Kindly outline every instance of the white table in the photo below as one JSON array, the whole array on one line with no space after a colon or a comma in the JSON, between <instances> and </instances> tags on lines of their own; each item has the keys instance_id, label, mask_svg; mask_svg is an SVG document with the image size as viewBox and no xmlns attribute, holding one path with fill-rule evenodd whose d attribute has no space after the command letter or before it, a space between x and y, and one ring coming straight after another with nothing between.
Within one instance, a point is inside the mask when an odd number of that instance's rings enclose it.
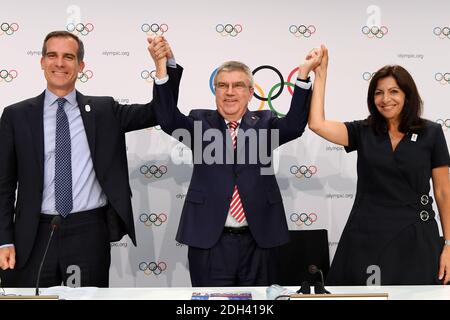
<instances>
[{"instance_id":1,"label":"white table","mask_svg":"<svg viewBox=\"0 0 450 320\"><path fill-rule=\"evenodd\" d=\"M52 294L56 294L65 299L113 300L190 300L193 292L251 292L254 300L266 300L266 287L239 287L203 288L181 287L157 288L76 288L54 287L49 289L41 288L41 295ZM338 287L328 286L327 289L334 294L339 294L388 293L390 300L450 300L450 286L370 286ZM34 295L35 290L26 288L5 288L6 294L27 295ZM299 289L298 287L286 287L294 292Z\"/></svg>"}]
</instances>

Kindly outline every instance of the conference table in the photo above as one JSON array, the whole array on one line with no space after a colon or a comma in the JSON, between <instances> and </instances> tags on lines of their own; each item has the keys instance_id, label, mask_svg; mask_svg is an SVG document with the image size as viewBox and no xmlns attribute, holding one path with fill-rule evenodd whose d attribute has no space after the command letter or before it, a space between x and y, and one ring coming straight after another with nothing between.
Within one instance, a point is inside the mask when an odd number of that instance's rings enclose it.
<instances>
[{"instance_id":1,"label":"conference table","mask_svg":"<svg viewBox=\"0 0 450 320\"><path fill-rule=\"evenodd\" d=\"M252 300L267 300L266 287L181 287L170 287L158 288L154 287L112 288L106 288L84 287L79 288L59 287L52 287L50 288L41 288L39 293L43 296L56 295L61 299L70 300L191 300L193 293L210 295L211 299L224 299L229 294L246 294L251 293ZM328 298L342 299L342 297L346 297L350 299L357 299L365 295L365 299L379 299L380 294L387 293L387 300L450 300L450 286L329 286L325 288L332 293ZM29 288L4 288L6 297L34 296L35 289ZM298 291L298 287L287 287L285 288L293 292ZM313 287L311 292L315 293Z\"/></svg>"}]
</instances>

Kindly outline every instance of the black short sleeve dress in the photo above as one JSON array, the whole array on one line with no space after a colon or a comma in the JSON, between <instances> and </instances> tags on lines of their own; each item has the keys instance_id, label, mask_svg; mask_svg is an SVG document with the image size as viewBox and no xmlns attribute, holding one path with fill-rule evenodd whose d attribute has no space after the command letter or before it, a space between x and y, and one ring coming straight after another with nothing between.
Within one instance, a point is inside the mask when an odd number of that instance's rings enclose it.
<instances>
[{"instance_id":1,"label":"black short sleeve dress","mask_svg":"<svg viewBox=\"0 0 450 320\"><path fill-rule=\"evenodd\" d=\"M378 267L380 285L406 285L439 284L438 277L439 259L442 248L442 243L435 218L436 214L432 208L433 199L430 194L430 179L433 168L450 165L450 157L441 125L426 120L424 128L416 132L408 132L393 151L388 133L378 134L368 125L366 120L345 123L349 138L349 146L345 148L347 152L357 150L357 187L355 201L343 232L327 278L327 285L366 285Z\"/></svg>"}]
</instances>

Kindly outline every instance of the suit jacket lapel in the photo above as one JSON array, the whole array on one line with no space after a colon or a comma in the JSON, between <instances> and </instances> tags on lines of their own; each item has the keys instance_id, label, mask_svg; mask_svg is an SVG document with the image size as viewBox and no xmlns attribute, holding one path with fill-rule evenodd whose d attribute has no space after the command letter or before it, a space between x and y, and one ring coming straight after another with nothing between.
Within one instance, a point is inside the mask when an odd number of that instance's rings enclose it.
<instances>
[{"instance_id":1,"label":"suit jacket lapel","mask_svg":"<svg viewBox=\"0 0 450 320\"><path fill-rule=\"evenodd\" d=\"M44 146L43 111L45 94L45 90L42 94L36 97L30 101L29 109L27 113L28 121L31 132L32 144L34 147L35 154L39 169L39 177L40 181L38 183L43 186L44 162Z\"/></svg>"},{"instance_id":2,"label":"suit jacket lapel","mask_svg":"<svg viewBox=\"0 0 450 320\"><path fill-rule=\"evenodd\" d=\"M94 106L90 103L90 99L77 91L76 93L78 106L79 107L84 126L89 146L91 152L91 156L94 163L95 153L95 137L96 139L95 115L96 111Z\"/></svg>"}]
</instances>

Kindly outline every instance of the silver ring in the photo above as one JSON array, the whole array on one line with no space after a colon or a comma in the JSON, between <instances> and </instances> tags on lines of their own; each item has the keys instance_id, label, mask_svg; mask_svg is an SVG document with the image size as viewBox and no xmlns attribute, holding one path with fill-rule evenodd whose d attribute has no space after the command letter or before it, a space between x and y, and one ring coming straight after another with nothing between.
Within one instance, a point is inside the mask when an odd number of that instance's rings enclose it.
<instances>
[{"instance_id":1,"label":"silver ring","mask_svg":"<svg viewBox=\"0 0 450 320\"><path fill-rule=\"evenodd\" d=\"M423 221L427 221L429 218L429 213L427 211L423 210L420 213L420 219Z\"/></svg>"},{"instance_id":2,"label":"silver ring","mask_svg":"<svg viewBox=\"0 0 450 320\"><path fill-rule=\"evenodd\" d=\"M427 205L429 203L429 199L428 195L422 195L421 198L421 204L423 205Z\"/></svg>"}]
</instances>

